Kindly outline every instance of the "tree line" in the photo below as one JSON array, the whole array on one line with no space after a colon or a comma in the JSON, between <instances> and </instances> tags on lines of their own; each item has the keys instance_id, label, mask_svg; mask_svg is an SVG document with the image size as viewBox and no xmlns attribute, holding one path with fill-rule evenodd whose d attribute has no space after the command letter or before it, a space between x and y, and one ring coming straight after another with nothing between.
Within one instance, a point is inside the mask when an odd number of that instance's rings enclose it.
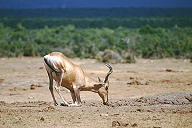
<instances>
[{"instance_id":1,"label":"tree line","mask_svg":"<svg viewBox=\"0 0 192 128\"><path fill-rule=\"evenodd\" d=\"M180 27L191 27L192 25L192 16L175 16L167 17L169 16L160 17L162 16L152 17L78 17L51 17L53 18L47 17L20 17L14 16L16 17L4 17L0 18L0 23L4 24L4 26L14 28L16 28L18 24L22 24L25 28L30 29L38 29L43 28L46 26L51 27L55 27L63 25L64 26L70 25L74 25L77 28L101 28L105 27L107 28L114 29L121 26L121 27L132 28L139 28L148 24L152 27L170 28L174 27L176 25Z\"/></svg>"}]
</instances>

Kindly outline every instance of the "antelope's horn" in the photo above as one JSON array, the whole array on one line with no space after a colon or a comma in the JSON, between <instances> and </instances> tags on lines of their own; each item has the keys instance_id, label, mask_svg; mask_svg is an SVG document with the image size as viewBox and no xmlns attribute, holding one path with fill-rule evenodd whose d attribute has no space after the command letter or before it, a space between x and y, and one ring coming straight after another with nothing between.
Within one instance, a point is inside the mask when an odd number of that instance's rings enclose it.
<instances>
[{"instance_id":1,"label":"antelope's horn","mask_svg":"<svg viewBox=\"0 0 192 128\"><path fill-rule=\"evenodd\" d=\"M105 84L108 80L109 75L113 72L112 66L109 64L105 64L105 67L106 65L109 69L109 72L107 74L105 78L104 82Z\"/></svg>"}]
</instances>

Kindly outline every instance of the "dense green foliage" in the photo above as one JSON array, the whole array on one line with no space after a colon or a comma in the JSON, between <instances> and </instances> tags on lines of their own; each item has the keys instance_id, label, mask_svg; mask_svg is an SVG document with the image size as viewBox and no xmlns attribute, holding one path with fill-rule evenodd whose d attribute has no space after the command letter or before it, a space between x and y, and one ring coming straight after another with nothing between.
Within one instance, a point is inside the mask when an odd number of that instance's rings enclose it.
<instances>
[{"instance_id":1,"label":"dense green foliage","mask_svg":"<svg viewBox=\"0 0 192 128\"><path fill-rule=\"evenodd\" d=\"M190 28L180 28L177 26L174 27L170 29L166 29L158 28L155 29L147 25L141 28L140 27L139 33L141 34L135 42L136 42L134 46L131 48L135 49L133 50L136 54L137 55L142 55L142 57L147 58L157 58L172 57L181 58L179 57L190 58L188 57L192 56L192 29Z\"/></svg>"},{"instance_id":2,"label":"dense green foliage","mask_svg":"<svg viewBox=\"0 0 192 128\"><path fill-rule=\"evenodd\" d=\"M59 51L70 57L76 57L95 58L99 52L103 52L107 49L109 49L120 55L123 59L127 57L125 53L129 51L133 54L137 56L141 56L145 58L152 58L175 57L179 57L190 58L192 55L192 28L181 28L177 26L170 29L162 28L153 28L148 25L137 29L131 29L120 27L114 29L104 28L100 29L94 28L80 29L82 28L76 28L72 25L55 27L52 28L46 27L42 29L27 29L20 24L19 23L15 29L3 26L3 24L0 24L0 56L42 56L52 51Z\"/></svg>"},{"instance_id":3,"label":"dense green foliage","mask_svg":"<svg viewBox=\"0 0 192 128\"><path fill-rule=\"evenodd\" d=\"M176 58L188 58L192 60L192 17L189 16L185 17L178 16L168 17L167 16L161 17L88 17L66 17L33 17L29 17L30 15L26 17L6 17L2 16L0 19L0 57L37 56L42 56L52 51L58 51L63 52L66 56L70 57L91 58L95 58L101 61L105 62L109 60L117 60L113 62L133 62L135 61L134 57L153 58L175 57ZM36 16L32 13L30 16ZM30 10L31 12L36 12L32 10ZM8 15L11 12L7 12ZM2 14L1 9L0 14Z\"/></svg>"}]
</instances>

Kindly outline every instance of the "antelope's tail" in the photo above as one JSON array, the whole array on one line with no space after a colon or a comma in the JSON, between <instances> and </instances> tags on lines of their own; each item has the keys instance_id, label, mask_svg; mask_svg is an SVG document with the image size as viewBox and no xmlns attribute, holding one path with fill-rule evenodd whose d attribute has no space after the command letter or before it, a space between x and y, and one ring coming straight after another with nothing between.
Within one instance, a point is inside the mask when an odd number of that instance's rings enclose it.
<instances>
[{"instance_id":1,"label":"antelope's tail","mask_svg":"<svg viewBox=\"0 0 192 128\"><path fill-rule=\"evenodd\" d=\"M58 72L60 71L54 67L53 63L52 63L50 58L49 55L45 55L47 56L44 56L44 61L47 66L53 71L57 73Z\"/></svg>"}]
</instances>

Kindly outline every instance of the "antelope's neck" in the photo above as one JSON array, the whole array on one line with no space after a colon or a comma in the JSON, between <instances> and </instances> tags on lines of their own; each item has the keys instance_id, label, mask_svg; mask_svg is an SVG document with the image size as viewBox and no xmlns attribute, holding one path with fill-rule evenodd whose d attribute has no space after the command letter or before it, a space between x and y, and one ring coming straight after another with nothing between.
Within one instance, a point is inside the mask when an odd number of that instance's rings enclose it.
<instances>
[{"instance_id":1,"label":"antelope's neck","mask_svg":"<svg viewBox=\"0 0 192 128\"><path fill-rule=\"evenodd\" d=\"M87 76L85 76L85 82L86 82L85 86L81 87L81 91L88 91L97 92L97 91L94 85L97 84L98 84L98 82Z\"/></svg>"}]
</instances>

